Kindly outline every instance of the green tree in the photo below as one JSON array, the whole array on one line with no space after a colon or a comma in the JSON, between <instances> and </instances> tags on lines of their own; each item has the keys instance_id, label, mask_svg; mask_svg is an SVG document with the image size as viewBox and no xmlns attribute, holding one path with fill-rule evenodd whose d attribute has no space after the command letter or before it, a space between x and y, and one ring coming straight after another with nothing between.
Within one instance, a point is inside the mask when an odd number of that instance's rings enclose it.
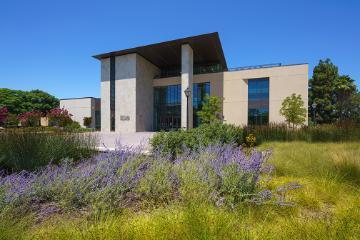
<instances>
[{"instance_id":1,"label":"green tree","mask_svg":"<svg viewBox=\"0 0 360 240\"><path fill-rule=\"evenodd\" d=\"M333 64L329 58L325 60L320 60L319 64L314 69L312 78L309 83L309 108L311 108L312 104L316 102L316 108L315 110L316 114L315 119L311 120L321 123L333 123L337 121L341 121L346 119L353 118L357 115L356 111L357 108L352 105L356 98L357 90L353 80L347 75L338 75L338 67ZM313 118L313 115L310 116Z\"/></svg>"},{"instance_id":2,"label":"green tree","mask_svg":"<svg viewBox=\"0 0 360 240\"><path fill-rule=\"evenodd\" d=\"M221 121L222 117L222 113L221 109L222 101L219 97L206 95L202 104L202 108L201 109L197 114L201 120L201 123L213 123L219 121Z\"/></svg>"},{"instance_id":3,"label":"green tree","mask_svg":"<svg viewBox=\"0 0 360 240\"><path fill-rule=\"evenodd\" d=\"M6 106L10 114L19 114L35 110L45 113L54 108L59 106L59 100L55 97L43 91L39 90L25 91L17 90L13 90L5 88L0 88L0 107Z\"/></svg>"},{"instance_id":4,"label":"green tree","mask_svg":"<svg viewBox=\"0 0 360 240\"><path fill-rule=\"evenodd\" d=\"M357 92L352 95L350 99L348 106L347 104L346 106L348 110L347 110L350 116L348 117L351 119L357 122L358 123L360 123L360 92L357 91Z\"/></svg>"},{"instance_id":5,"label":"green tree","mask_svg":"<svg viewBox=\"0 0 360 240\"><path fill-rule=\"evenodd\" d=\"M338 67L333 64L329 58L325 60L320 60L318 65L314 68L313 72L313 76L310 80L309 85L310 89L309 94L309 106L316 102L316 122L321 123L330 123L336 121L336 111L335 86L338 76Z\"/></svg>"},{"instance_id":6,"label":"green tree","mask_svg":"<svg viewBox=\"0 0 360 240\"><path fill-rule=\"evenodd\" d=\"M343 75L338 77L335 83L335 93L336 107L336 111L337 119L341 121L342 120L352 118L353 114L351 113L355 110L353 105L352 102L354 99L354 95L357 91L356 86L353 79L346 75Z\"/></svg>"},{"instance_id":7,"label":"green tree","mask_svg":"<svg viewBox=\"0 0 360 240\"><path fill-rule=\"evenodd\" d=\"M284 116L290 127L291 123L294 128L297 125L302 124L304 123L307 115L307 110L304 106L304 102L301 97L301 95L296 95L295 93L290 96L285 98L283 102L282 101L282 106L280 110L280 114Z\"/></svg>"}]
</instances>

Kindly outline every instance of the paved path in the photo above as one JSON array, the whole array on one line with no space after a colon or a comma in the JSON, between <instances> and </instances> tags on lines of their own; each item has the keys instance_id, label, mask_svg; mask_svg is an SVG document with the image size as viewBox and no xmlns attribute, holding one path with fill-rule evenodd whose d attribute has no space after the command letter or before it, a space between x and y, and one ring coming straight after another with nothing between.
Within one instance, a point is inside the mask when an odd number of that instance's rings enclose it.
<instances>
[{"instance_id":1,"label":"paved path","mask_svg":"<svg viewBox=\"0 0 360 240\"><path fill-rule=\"evenodd\" d=\"M92 134L96 135L100 138L100 142L98 148L98 149L102 151L109 150L114 150L118 141L121 145L126 146L131 146L136 147L142 145L143 145L144 149L144 151L146 151L150 150L149 141L149 139L156 133L152 132L147 132L125 133L121 133L123 134L112 132L92 132L94 133L89 133Z\"/></svg>"}]
</instances>

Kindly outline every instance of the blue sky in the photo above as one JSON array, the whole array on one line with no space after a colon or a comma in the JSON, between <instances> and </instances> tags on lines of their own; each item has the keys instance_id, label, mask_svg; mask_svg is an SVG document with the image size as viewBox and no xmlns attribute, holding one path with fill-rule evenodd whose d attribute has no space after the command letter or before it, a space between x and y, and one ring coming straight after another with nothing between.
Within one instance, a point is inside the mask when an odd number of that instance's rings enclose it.
<instances>
[{"instance_id":1,"label":"blue sky","mask_svg":"<svg viewBox=\"0 0 360 240\"><path fill-rule=\"evenodd\" d=\"M100 66L98 61L90 56L95 54L216 31L219 32L228 66L233 67L281 62L285 64L309 62L309 74L311 78L313 68L320 59L329 58L338 66L341 74L349 74L360 87L360 1L355 0L339 1L330 0L276 1L257 0L249 1L198 1L192 0L170 1L114 1L101 0L95 1L87 0L37 1L0 0L0 87L25 90L42 89L60 98L90 96L100 96Z\"/></svg>"}]
</instances>

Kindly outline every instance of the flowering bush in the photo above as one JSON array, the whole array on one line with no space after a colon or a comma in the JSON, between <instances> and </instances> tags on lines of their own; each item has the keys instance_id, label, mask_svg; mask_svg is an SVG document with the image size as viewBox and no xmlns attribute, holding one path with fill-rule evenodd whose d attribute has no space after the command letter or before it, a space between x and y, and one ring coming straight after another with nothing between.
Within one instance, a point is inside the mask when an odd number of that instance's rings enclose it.
<instances>
[{"instance_id":1,"label":"flowering bush","mask_svg":"<svg viewBox=\"0 0 360 240\"><path fill-rule=\"evenodd\" d=\"M51 109L47 116L49 118L50 122L51 125L60 126L60 127L64 127L72 122L72 118L71 120L72 115L66 109L62 108L53 108L55 109Z\"/></svg>"},{"instance_id":2,"label":"flowering bush","mask_svg":"<svg viewBox=\"0 0 360 240\"><path fill-rule=\"evenodd\" d=\"M246 145L249 147L254 147L256 144L256 138L254 134L250 134L246 136Z\"/></svg>"},{"instance_id":3,"label":"flowering bush","mask_svg":"<svg viewBox=\"0 0 360 240\"><path fill-rule=\"evenodd\" d=\"M1 126L5 123L6 117L7 119L8 110L6 106L5 106L1 108L0 109L0 126Z\"/></svg>"},{"instance_id":4,"label":"flowering bush","mask_svg":"<svg viewBox=\"0 0 360 240\"><path fill-rule=\"evenodd\" d=\"M270 155L270 151L260 152L254 150L250 155L246 155L241 148L231 145L213 145L203 148L199 151L186 150L174 160L156 153L151 156L144 156L138 149L120 148L114 152L102 153L89 160L85 160L75 164L68 160L64 160L59 166L51 165L40 171L34 172L22 172L0 177L0 209L6 209L6 207L27 207L39 213L44 211L44 206L51 206L51 212L55 206L59 210L63 209L120 208L131 206L139 206L143 204L163 204L173 200L206 201L218 205L226 204L232 206L255 195L258 185L260 174L265 168L267 159Z\"/></svg>"},{"instance_id":5,"label":"flowering bush","mask_svg":"<svg viewBox=\"0 0 360 240\"><path fill-rule=\"evenodd\" d=\"M21 123L22 126L30 127L39 126L40 122L40 117L41 119L42 114L40 111L34 110L32 111L26 112L19 115L18 118Z\"/></svg>"},{"instance_id":6,"label":"flowering bush","mask_svg":"<svg viewBox=\"0 0 360 240\"><path fill-rule=\"evenodd\" d=\"M8 113L4 122L4 126L8 128L15 127L17 127L19 123L18 115L14 114L9 113L9 115Z\"/></svg>"}]
</instances>

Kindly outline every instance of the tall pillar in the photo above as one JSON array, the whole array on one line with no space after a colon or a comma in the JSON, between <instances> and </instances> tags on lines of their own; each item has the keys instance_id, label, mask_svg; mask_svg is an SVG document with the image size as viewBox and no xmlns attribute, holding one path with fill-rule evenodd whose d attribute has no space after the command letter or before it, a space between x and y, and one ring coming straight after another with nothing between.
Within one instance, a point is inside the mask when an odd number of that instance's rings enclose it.
<instances>
[{"instance_id":1,"label":"tall pillar","mask_svg":"<svg viewBox=\"0 0 360 240\"><path fill-rule=\"evenodd\" d=\"M110 120L110 58L106 58L101 60L101 131L104 132L110 132L110 125L111 127Z\"/></svg>"},{"instance_id":2,"label":"tall pillar","mask_svg":"<svg viewBox=\"0 0 360 240\"><path fill-rule=\"evenodd\" d=\"M193 127L193 90L193 50L189 44L185 44L181 46L181 127L185 129L188 127L191 128ZM184 92L188 87L191 91L191 95L187 98Z\"/></svg>"}]
</instances>

